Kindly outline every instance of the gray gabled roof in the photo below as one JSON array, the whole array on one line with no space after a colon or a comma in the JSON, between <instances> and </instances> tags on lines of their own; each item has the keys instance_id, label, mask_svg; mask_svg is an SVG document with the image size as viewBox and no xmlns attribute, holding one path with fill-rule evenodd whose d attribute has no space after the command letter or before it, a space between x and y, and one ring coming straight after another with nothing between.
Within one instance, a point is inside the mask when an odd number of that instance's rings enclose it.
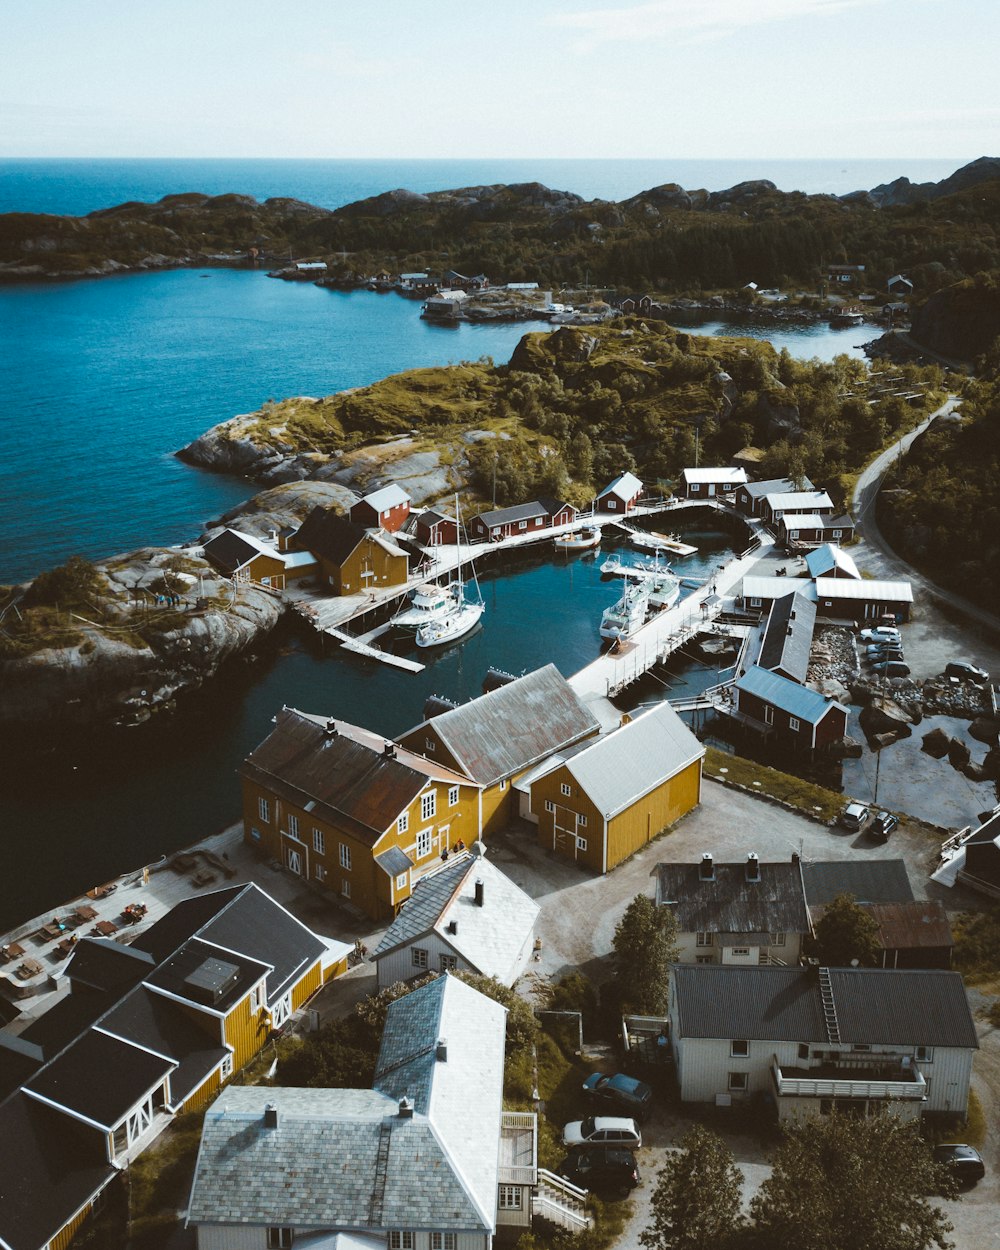
<instances>
[{"instance_id":1,"label":"gray gabled roof","mask_svg":"<svg viewBox=\"0 0 1000 1250\"><path fill-rule=\"evenodd\" d=\"M553 664L549 664L454 709L440 713L417 729L429 724L465 773L476 782L486 785L526 768L548 754L599 730L599 721L581 701ZM403 739L416 732L412 729Z\"/></svg>"},{"instance_id":2,"label":"gray gabled roof","mask_svg":"<svg viewBox=\"0 0 1000 1250\"><path fill-rule=\"evenodd\" d=\"M471 854L453 855L444 866L419 880L372 955L376 960L433 932L441 938L477 972L511 985L519 972L519 958L531 934L539 912L538 904L484 857ZM482 885L482 906L475 901L477 883Z\"/></svg>"},{"instance_id":3,"label":"gray gabled roof","mask_svg":"<svg viewBox=\"0 0 1000 1250\"><path fill-rule=\"evenodd\" d=\"M587 743L567 756L563 764L607 820L611 818L692 763L704 757L705 749L668 703L663 702L624 725Z\"/></svg>"},{"instance_id":4,"label":"gray gabled roof","mask_svg":"<svg viewBox=\"0 0 1000 1250\"><path fill-rule=\"evenodd\" d=\"M829 904L838 894L851 894L858 903L887 903L912 901L914 897L904 861L900 859L851 860L822 862L802 861L801 870L807 905L811 907Z\"/></svg>"},{"instance_id":5,"label":"gray gabled roof","mask_svg":"<svg viewBox=\"0 0 1000 1250\"><path fill-rule=\"evenodd\" d=\"M737 967L729 965L673 965L672 972L678 1035L683 1038L739 1039L828 1044L817 969L767 967ZM868 1044L946 1046L974 1049L978 1046L975 1028L961 976L945 970L829 969L829 975L841 1044Z\"/></svg>"},{"instance_id":6,"label":"gray gabled roof","mask_svg":"<svg viewBox=\"0 0 1000 1250\"><path fill-rule=\"evenodd\" d=\"M763 632L757 664L770 671L781 669L784 675L801 684L806 679L817 612L816 605L805 596L794 592L773 601Z\"/></svg>"},{"instance_id":7,"label":"gray gabled roof","mask_svg":"<svg viewBox=\"0 0 1000 1250\"><path fill-rule=\"evenodd\" d=\"M746 863L713 863L713 879L701 880L699 863L659 863L655 870L657 903L671 907L681 933L703 932L737 934L809 933L810 925L798 864L785 862L758 863L760 881L748 880Z\"/></svg>"},{"instance_id":8,"label":"gray gabled roof","mask_svg":"<svg viewBox=\"0 0 1000 1250\"><path fill-rule=\"evenodd\" d=\"M825 543L806 554L805 558L809 576L814 579L828 575L835 569L855 580L860 580L861 574L849 553L836 544Z\"/></svg>"},{"instance_id":9,"label":"gray gabled roof","mask_svg":"<svg viewBox=\"0 0 1000 1250\"><path fill-rule=\"evenodd\" d=\"M741 488L753 499L763 498L770 494L786 494L796 491L796 483L789 479L771 479L743 484ZM802 478L801 484L803 490L813 490L812 483L807 479Z\"/></svg>"}]
</instances>

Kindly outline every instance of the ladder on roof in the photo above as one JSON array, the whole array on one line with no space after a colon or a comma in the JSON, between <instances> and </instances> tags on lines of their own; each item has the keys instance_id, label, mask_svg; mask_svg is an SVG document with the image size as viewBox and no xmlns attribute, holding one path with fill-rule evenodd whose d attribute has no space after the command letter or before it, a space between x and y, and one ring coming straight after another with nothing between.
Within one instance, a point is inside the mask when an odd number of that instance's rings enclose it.
<instances>
[{"instance_id":1,"label":"ladder on roof","mask_svg":"<svg viewBox=\"0 0 1000 1250\"><path fill-rule=\"evenodd\" d=\"M378 1146L369 1208L368 1221L370 1227L380 1227L383 1219L383 1207L387 1176L392 1127L390 1119L384 1119L380 1125Z\"/></svg>"},{"instance_id":2,"label":"ladder on roof","mask_svg":"<svg viewBox=\"0 0 1000 1250\"><path fill-rule=\"evenodd\" d=\"M819 971L819 985L826 1029L829 1042L839 1044L841 1040L839 1026L830 976L829 968L820 966Z\"/></svg>"}]
</instances>

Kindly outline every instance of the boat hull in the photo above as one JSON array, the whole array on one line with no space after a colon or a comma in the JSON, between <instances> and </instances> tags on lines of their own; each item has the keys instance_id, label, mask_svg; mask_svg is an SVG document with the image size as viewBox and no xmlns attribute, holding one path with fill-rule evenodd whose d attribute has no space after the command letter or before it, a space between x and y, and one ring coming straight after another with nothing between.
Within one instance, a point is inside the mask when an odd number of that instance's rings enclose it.
<instances>
[{"instance_id":1,"label":"boat hull","mask_svg":"<svg viewBox=\"0 0 1000 1250\"><path fill-rule=\"evenodd\" d=\"M478 624L485 609L485 604L464 603L451 613L437 621L430 622L419 629L416 634L416 642L419 647L426 648L441 646L465 636Z\"/></svg>"}]
</instances>

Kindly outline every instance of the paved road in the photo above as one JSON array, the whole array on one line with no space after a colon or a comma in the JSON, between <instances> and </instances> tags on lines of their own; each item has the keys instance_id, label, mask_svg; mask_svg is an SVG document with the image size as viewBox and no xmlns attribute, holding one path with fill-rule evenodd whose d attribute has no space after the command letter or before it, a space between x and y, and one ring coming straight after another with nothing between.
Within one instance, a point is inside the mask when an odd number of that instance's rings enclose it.
<instances>
[{"instance_id":1,"label":"paved road","mask_svg":"<svg viewBox=\"0 0 1000 1250\"><path fill-rule=\"evenodd\" d=\"M877 570L882 576L908 579L926 597L930 597L951 606L976 623L1000 636L1000 618L952 591L946 590L922 575L895 553L882 534L876 520L877 496L891 467L927 429L936 417L949 413L958 406L959 401L952 397L924 421L877 457L859 476L852 499L852 509L859 535L870 549L878 555Z\"/></svg>"}]
</instances>

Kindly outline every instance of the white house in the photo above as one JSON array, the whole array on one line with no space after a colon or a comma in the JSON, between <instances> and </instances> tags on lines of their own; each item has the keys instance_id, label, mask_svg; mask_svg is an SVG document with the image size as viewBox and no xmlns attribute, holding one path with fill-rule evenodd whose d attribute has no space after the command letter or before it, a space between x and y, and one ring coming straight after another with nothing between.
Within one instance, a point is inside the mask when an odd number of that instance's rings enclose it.
<instances>
[{"instance_id":1,"label":"white house","mask_svg":"<svg viewBox=\"0 0 1000 1250\"><path fill-rule=\"evenodd\" d=\"M444 865L420 880L372 954L377 966L379 988L412 978L429 970L467 972L493 977L509 987L520 977L531 954L539 905L485 858L484 844L477 842L470 853L452 854Z\"/></svg>"},{"instance_id":2,"label":"white house","mask_svg":"<svg viewBox=\"0 0 1000 1250\"><path fill-rule=\"evenodd\" d=\"M671 1041L681 1101L722 1104L752 1100L774 1107L780 1122L802 1114L827 1114L841 1106L865 1115L883 1107L909 1120L931 1111L966 1115L973 1055L979 1044L961 976L951 971L844 968L741 967L679 964L672 968L669 1007Z\"/></svg>"}]
</instances>

